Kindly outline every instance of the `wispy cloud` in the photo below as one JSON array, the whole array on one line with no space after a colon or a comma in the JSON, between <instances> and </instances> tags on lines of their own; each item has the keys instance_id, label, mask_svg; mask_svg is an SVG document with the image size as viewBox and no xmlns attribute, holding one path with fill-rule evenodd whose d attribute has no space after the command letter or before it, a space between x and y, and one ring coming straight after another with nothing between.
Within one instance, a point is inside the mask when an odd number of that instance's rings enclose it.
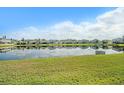
<instances>
[{"instance_id":1,"label":"wispy cloud","mask_svg":"<svg viewBox=\"0 0 124 93\"><path fill-rule=\"evenodd\" d=\"M16 31L14 31L11 33L9 33L8 37L16 38L19 39L23 38L30 39L38 38L53 39L70 39L68 38L75 39L111 39L115 38L120 37L123 35L124 35L124 8L116 8L116 9L105 13L98 16L96 18L94 22L81 22L78 24L74 23L70 21L66 21L58 23L55 24L44 28L39 28L34 26L26 27Z\"/></svg>"}]
</instances>

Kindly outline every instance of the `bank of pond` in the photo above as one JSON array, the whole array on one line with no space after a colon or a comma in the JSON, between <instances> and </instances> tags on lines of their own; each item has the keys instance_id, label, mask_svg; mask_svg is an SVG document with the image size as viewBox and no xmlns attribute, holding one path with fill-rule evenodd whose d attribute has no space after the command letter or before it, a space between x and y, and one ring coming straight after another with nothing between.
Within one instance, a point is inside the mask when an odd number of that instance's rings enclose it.
<instances>
[{"instance_id":1,"label":"bank of pond","mask_svg":"<svg viewBox=\"0 0 124 93\"><path fill-rule=\"evenodd\" d=\"M87 46L89 45L81 46L70 46L72 45L67 46L63 45L64 46L16 46L12 45L10 46L4 47L0 47L0 84L8 85L12 84L17 85L15 84L26 85L77 85L95 85L93 84L100 85L104 85L102 84L109 85L123 85L124 83L124 47L122 46L99 46L93 45Z\"/></svg>"},{"instance_id":2,"label":"bank of pond","mask_svg":"<svg viewBox=\"0 0 124 93\"><path fill-rule=\"evenodd\" d=\"M45 58L26 59L24 60L9 60L0 61L0 84L8 85L9 84L13 85L11 84L35 85L88 85L97 85L123 85L124 83L124 54L113 54L109 55L95 55L75 56L65 57Z\"/></svg>"}]
</instances>

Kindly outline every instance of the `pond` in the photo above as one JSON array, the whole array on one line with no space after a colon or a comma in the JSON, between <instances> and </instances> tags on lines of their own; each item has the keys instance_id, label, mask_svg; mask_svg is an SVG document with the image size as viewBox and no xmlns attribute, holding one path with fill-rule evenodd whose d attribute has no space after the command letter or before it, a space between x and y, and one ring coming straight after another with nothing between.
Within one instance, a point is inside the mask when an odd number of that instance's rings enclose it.
<instances>
[{"instance_id":1,"label":"pond","mask_svg":"<svg viewBox=\"0 0 124 93\"><path fill-rule=\"evenodd\" d=\"M106 47L96 47L98 46L88 47L84 46L78 47L59 47L55 46L57 47L17 47L0 49L0 60L11 60L22 59L37 58L41 58L56 57L70 56L85 55L89 55L104 54L108 54L123 53L124 51L124 47L114 47L110 46Z\"/></svg>"}]
</instances>

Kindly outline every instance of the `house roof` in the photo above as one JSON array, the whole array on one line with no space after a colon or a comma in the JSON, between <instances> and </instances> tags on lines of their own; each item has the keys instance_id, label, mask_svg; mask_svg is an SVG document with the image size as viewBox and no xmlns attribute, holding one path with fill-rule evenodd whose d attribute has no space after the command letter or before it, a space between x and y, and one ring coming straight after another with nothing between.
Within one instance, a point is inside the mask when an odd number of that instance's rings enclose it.
<instances>
[{"instance_id":1,"label":"house roof","mask_svg":"<svg viewBox=\"0 0 124 93\"><path fill-rule=\"evenodd\" d=\"M11 42L11 40L7 39L0 39L0 42L6 42L4 43Z\"/></svg>"}]
</instances>

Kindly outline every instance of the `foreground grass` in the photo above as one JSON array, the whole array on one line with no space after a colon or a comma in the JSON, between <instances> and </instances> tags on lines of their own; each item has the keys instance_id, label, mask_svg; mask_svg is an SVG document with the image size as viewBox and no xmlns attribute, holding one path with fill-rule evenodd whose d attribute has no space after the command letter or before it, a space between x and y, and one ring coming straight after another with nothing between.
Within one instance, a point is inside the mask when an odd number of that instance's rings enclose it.
<instances>
[{"instance_id":1,"label":"foreground grass","mask_svg":"<svg viewBox=\"0 0 124 93\"><path fill-rule=\"evenodd\" d=\"M21 60L9 61L0 61L0 84L124 84L124 54L115 54L113 55L107 55L87 56L78 56L72 57L54 58L34 59Z\"/></svg>"}]
</instances>

